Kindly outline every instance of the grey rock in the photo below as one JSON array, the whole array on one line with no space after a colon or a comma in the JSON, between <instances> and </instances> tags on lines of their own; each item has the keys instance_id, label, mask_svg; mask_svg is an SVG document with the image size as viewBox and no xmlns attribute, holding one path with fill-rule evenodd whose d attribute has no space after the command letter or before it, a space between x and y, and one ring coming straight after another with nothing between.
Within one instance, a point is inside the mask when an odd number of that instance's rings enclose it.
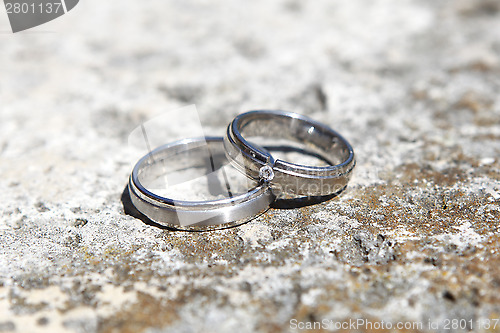
<instances>
[{"instance_id":1,"label":"grey rock","mask_svg":"<svg viewBox=\"0 0 500 333\"><path fill-rule=\"evenodd\" d=\"M483 0L325 1L177 2L124 0L117 2L82 1L70 13L29 33L2 34L0 97L0 331L11 332L235 332L294 332L296 325L345 323L351 320L419 324L413 331L465 332L486 330L500 314L499 226L500 216L500 13L497 1ZM222 135L230 119L248 109L284 109L305 114L338 130L354 145L358 163L349 187L336 198L316 205L287 209L278 205L243 226L206 233L175 232L154 227L126 214L120 199L132 167L145 152L127 143L130 133L142 122L194 102L206 135ZM167 144L179 132L192 137L200 124L182 125L176 115L161 134ZM444 328L452 320L465 321L466 327ZM357 331L370 331L364 324Z\"/></svg>"}]
</instances>

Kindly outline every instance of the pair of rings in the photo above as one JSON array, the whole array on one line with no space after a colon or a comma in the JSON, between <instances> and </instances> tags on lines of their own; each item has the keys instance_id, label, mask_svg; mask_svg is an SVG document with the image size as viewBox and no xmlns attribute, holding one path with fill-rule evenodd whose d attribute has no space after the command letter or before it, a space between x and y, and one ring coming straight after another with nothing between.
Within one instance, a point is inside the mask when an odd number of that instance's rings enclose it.
<instances>
[{"instance_id":1,"label":"pair of rings","mask_svg":"<svg viewBox=\"0 0 500 333\"><path fill-rule=\"evenodd\" d=\"M137 162L130 177L128 187L131 201L138 211L154 222L163 226L184 230L208 230L226 228L244 223L268 209L271 203L281 194L297 196L327 196L340 192L346 187L355 164L354 152L350 144L339 134L327 126L299 114L282 111L259 110L247 112L239 115L229 124L225 137L209 137L186 139L162 146L152 151ZM228 188L229 195L223 198L204 201L175 200L155 193L143 185L165 174L202 166L209 166L208 170L215 172L228 166L244 174L253 184L245 193L235 194ZM294 143L301 145L298 151L308 151L324 162L325 166L307 166L276 159L270 153L271 148L262 146L247 138L262 137Z\"/></svg>"}]
</instances>

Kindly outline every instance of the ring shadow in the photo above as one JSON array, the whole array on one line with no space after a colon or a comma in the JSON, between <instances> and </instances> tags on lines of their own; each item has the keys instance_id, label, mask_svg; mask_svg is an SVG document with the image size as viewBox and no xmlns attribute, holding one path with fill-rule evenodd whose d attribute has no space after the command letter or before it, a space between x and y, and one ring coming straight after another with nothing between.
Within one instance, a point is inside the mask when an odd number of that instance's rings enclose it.
<instances>
[{"instance_id":1,"label":"ring shadow","mask_svg":"<svg viewBox=\"0 0 500 333\"><path fill-rule=\"evenodd\" d=\"M346 186L339 191L333 194L318 196L305 196L293 198L280 198L275 200L270 206L271 208L278 209L292 209L301 208L314 205L328 201L336 197L342 193Z\"/></svg>"}]
</instances>

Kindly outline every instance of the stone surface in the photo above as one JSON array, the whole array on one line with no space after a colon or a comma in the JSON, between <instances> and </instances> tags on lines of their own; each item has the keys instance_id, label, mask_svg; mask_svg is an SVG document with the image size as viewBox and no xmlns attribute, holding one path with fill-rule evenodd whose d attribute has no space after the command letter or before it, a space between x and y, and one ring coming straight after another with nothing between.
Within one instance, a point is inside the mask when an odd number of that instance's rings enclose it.
<instances>
[{"instance_id":1,"label":"stone surface","mask_svg":"<svg viewBox=\"0 0 500 333\"><path fill-rule=\"evenodd\" d=\"M378 323L422 323L405 331L500 331L500 323L493 329L494 320L500 318L500 258L499 253L500 181L500 2L492 0L312 1L258 1L247 2L199 1L166 2L157 0L108 2L86 0L62 18L27 33L1 33L0 72L0 330L4 332L235 332L294 332L298 326L363 319ZM196 104L206 133L220 135L233 116L248 109L279 108L306 114L337 129L349 139L357 154L358 164L350 186L342 195L320 204L294 209L274 208L248 224L232 229L203 233L173 232L156 228L125 214L120 199L130 171L140 154L126 145L129 133L145 119L188 104ZM465 327L452 326L452 319L467 321ZM7 31L7 15L1 14L0 25ZM362 324L358 331L378 331ZM181 129L189 137L190 127Z\"/></svg>"}]
</instances>

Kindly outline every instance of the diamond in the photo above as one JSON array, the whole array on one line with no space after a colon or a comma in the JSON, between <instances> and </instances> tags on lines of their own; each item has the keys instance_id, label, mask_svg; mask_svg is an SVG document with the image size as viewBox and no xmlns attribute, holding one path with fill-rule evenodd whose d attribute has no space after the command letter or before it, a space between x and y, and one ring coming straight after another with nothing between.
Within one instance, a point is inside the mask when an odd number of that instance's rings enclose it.
<instances>
[{"instance_id":1,"label":"diamond","mask_svg":"<svg viewBox=\"0 0 500 333\"><path fill-rule=\"evenodd\" d=\"M274 173L273 169L269 166L265 165L266 166L261 167L259 171L259 176L261 180L267 181L271 181L274 177Z\"/></svg>"}]
</instances>

